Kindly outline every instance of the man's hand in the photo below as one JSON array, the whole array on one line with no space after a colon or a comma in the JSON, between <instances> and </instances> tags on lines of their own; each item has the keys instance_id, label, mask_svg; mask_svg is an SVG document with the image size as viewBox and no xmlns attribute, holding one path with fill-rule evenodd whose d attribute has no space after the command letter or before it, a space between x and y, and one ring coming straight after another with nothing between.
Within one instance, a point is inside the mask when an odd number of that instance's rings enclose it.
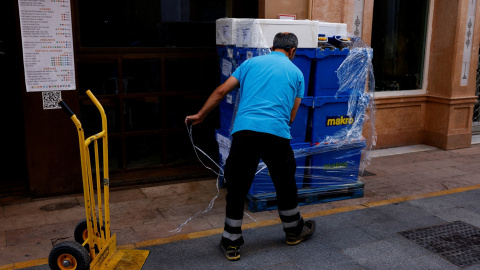
<instances>
[{"instance_id":1,"label":"man's hand","mask_svg":"<svg viewBox=\"0 0 480 270\"><path fill-rule=\"evenodd\" d=\"M185 123L186 125L190 124L194 125L202 123L204 119L204 117L200 117L199 113L194 115L191 115L186 117L185 119Z\"/></svg>"},{"instance_id":2,"label":"man's hand","mask_svg":"<svg viewBox=\"0 0 480 270\"><path fill-rule=\"evenodd\" d=\"M231 76L222 84L216 88L207 100L201 110L197 114L188 116L185 119L185 123L186 125L190 124L194 125L202 123L204 119L208 114L214 108L219 104L224 97L234 89L239 86L239 81L235 77Z\"/></svg>"}]
</instances>

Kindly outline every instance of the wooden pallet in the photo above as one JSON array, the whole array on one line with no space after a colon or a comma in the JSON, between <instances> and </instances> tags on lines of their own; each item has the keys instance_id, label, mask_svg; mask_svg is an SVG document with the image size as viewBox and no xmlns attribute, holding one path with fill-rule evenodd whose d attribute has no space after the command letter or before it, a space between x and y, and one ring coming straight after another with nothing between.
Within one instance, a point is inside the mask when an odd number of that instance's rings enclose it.
<instances>
[{"instance_id":1,"label":"wooden pallet","mask_svg":"<svg viewBox=\"0 0 480 270\"><path fill-rule=\"evenodd\" d=\"M327 202L341 200L363 197L364 195L364 183L358 183L341 185L320 187L318 188L303 188L298 190L298 201L299 205L307 205ZM247 198L248 200L248 207L251 212L257 212L277 209L276 193L266 193L256 195L248 194Z\"/></svg>"}]
</instances>

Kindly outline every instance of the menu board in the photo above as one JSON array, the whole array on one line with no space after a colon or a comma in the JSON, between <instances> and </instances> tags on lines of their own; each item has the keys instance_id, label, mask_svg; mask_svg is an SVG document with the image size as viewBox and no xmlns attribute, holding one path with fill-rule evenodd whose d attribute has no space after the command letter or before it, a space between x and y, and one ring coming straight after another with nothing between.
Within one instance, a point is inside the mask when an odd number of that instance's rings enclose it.
<instances>
[{"instance_id":1,"label":"menu board","mask_svg":"<svg viewBox=\"0 0 480 270\"><path fill-rule=\"evenodd\" d=\"M70 0L18 0L22 38L25 78L27 92L44 91L75 90L75 75L72 30Z\"/></svg>"}]
</instances>

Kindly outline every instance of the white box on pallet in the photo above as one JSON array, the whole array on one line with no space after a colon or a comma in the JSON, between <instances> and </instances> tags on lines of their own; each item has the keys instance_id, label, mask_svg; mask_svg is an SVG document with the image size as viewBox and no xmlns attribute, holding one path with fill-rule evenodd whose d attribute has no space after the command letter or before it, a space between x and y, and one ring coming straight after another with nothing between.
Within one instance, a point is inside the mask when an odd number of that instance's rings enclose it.
<instances>
[{"instance_id":1,"label":"white box on pallet","mask_svg":"<svg viewBox=\"0 0 480 270\"><path fill-rule=\"evenodd\" d=\"M262 48L266 48L266 44L265 46L262 45L263 41L263 37L261 35L261 31L255 23L256 19L241 19L236 22L235 30L233 40L234 38L234 45L238 47L249 47Z\"/></svg>"},{"instance_id":2,"label":"white box on pallet","mask_svg":"<svg viewBox=\"0 0 480 270\"><path fill-rule=\"evenodd\" d=\"M318 26L319 26L318 34L326 35L324 36L327 37L333 37L337 35L341 35L342 37L346 37L347 35L347 24L343 23L335 23L323 22L319 22Z\"/></svg>"},{"instance_id":3,"label":"white box on pallet","mask_svg":"<svg viewBox=\"0 0 480 270\"><path fill-rule=\"evenodd\" d=\"M240 19L230 18L221 18L216 20L216 44L219 45L233 45L234 43L234 36L236 33L236 22Z\"/></svg>"},{"instance_id":4,"label":"white box on pallet","mask_svg":"<svg viewBox=\"0 0 480 270\"><path fill-rule=\"evenodd\" d=\"M318 21L300 20L263 19L252 19L250 20L244 20L237 22L236 27L237 34L236 35L235 45L238 47L263 48L269 48L273 46L273 40L275 35L280 32L289 32L294 33L297 37L299 42L298 47L301 48L318 48L318 29L319 31Z\"/></svg>"},{"instance_id":5,"label":"white box on pallet","mask_svg":"<svg viewBox=\"0 0 480 270\"><path fill-rule=\"evenodd\" d=\"M235 45L235 42L239 39L238 35L252 24L255 19L241 18L221 18L216 20L216 45ZM236 29L240 27L241 28L238 32Z\"/></svg>"}]
</instances>

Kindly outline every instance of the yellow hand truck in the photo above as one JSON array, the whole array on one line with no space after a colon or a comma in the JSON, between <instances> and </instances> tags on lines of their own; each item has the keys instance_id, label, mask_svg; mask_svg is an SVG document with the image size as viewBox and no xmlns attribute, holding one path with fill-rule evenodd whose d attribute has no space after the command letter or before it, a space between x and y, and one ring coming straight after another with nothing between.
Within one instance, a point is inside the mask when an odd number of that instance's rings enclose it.
<instances>
[{"instance_id":1,"label":"yellow hand truck","mask_svg":"<svg viewBox=\"0 0 480 270\"><path fill-rule=\"evenodd\" d=\"M53 247L49 254L48 263L52 270L63 270L72 269L83 270L87 269L96 270L118 269L140 270L149 254L148 250L121 250L116 248L116 234L111 235L110 226L109 185L108 150L107 121L105 112L101 104L88 89L87 94L100 112L102 123L102 131L85 139L84 132L80 121L63 100L59 100L59 104L64 110L74 123L77 129L80 149L81 165L85 206L86 219L78 223L74 231L75 241L64 241ZM95 201L95 195L90 154L92 142L94 151L97 201ZM100 179L100 174L98 141L102 139L103 169L103 188ZM102 189L103 191L103 204L102 201Z\"/></svg>"}]
</instances>

